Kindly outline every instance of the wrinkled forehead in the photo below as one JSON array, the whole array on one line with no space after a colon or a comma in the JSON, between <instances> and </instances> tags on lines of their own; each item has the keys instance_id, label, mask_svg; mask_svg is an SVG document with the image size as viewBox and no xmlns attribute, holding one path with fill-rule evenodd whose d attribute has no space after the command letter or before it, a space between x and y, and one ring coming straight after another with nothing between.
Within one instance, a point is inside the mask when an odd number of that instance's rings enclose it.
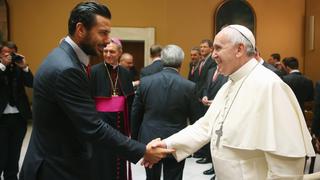
<instances>
[{"instance_id":1,"label":"wrinkled forehead","mask_svg":"<svg viewBox=\"0 0 320 180\"><path fill-rule=\"evenodd\" d=\"M228 43L231 43L231 41L229 37L228 37L226 32L222 31L220 31L215 37L213 43L214 48L216 46L221 46Z\"/></svg>"}]
</instances>

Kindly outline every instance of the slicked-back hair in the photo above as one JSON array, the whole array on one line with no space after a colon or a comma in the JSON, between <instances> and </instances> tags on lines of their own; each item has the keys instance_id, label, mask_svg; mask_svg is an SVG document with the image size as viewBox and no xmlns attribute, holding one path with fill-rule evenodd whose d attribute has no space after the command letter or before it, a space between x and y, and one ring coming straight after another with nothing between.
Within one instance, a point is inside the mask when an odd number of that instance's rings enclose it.
<instances>
[{"instance_id":1,"label":"slicked-back hair","mask_svg":"<svg viewBox=\"0 0 320 180\"><path fill-rule=\"evenodd\" d=\"M156 45L152 45L150 48L150 55L152 58L156 57L160 57L161 55L162 47L160 45L154 44Z\"/></svg>"},{"instance_id":2,"label":"slicked-back hair","mask_svg":"<svg viewBox=\"0 0 320 180\"><path fill-rule=\"evenodd\" d=\"M284 58L282 62L283 62L285 66L290 68L291 69L298 69L299 67L299 63L297 59L298 58L292 57L287 57L285 58Z\"/></svg>"},{"instance_id":3,"label":"slicked-back hair","mask_svg":"<svg viewBox=\"0 0 320 180\"><path fill-rule=\"evenodd\" d=\"M175 45L167 45L167 46L163 48L161 54L161 58L163 62L164 67L170 67L177 68L181 67L182 62L184 58L184 53L182 49L179 46Z\"/></svg>"},{"instance_id":4,"label":"slicked-back hair","mask_svg":"<svg viewBox=\"0 0 320 180\"><path fill-rule=\"evenodd\" d=\"M213 41L209 39L203 39L200 43L200 44L207 43L210 48L213 48Z\"/></svg>"},{"instance_id":5,"label":"slicked-back hair","mask_svg":"<svg viewBox=\"0 0 320 180\"><path fill-rule=\"evenodd\" d=\"M83 24L86 29L86 30L90 30L96 23L96 15L99 15L104 17L108 19L111 19L111 13L109 9L104 5L100 4L96 2L82 2L78 4L77 4L71 12L68 23L68 31L69 35L74 35L76 28L76 24L80 22L81 23Z\"/></svg>"}]
</instances>

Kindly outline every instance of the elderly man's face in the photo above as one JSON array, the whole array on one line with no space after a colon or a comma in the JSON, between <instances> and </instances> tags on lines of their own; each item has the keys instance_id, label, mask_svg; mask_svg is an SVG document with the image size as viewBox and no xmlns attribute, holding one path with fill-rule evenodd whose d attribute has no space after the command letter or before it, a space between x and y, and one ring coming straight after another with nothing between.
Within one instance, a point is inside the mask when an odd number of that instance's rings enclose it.
<instances>
[{"instance_id":1,"label":"elderly man's face","mask_svg":"<svg viewBox=\"0 0 320 180\"><path fill-rule=\"evenodd\" d=\"M216 35L213 45L214 49L212 56L212 58L214 58L218 65L218 70L221 74L225 75L229 75L236 71L239 67L239 63L237 57L236 58L237 55L238 45L234 45L230 40L225 33L221 32Z\"/></svg>"},{"instance_id":2,"label":"elderly man's face","mask_svg":"<svg viewBox=\"0 0 320 180\"><path fill-rule=\"evenodd\" d=\"M104 49L104 56L105 62L109 64L114 65L118 64L119 57L121 56L121 52L119 48L118 48L116 44L113 43L109 43Z\"/></svg>"}]
</instances>

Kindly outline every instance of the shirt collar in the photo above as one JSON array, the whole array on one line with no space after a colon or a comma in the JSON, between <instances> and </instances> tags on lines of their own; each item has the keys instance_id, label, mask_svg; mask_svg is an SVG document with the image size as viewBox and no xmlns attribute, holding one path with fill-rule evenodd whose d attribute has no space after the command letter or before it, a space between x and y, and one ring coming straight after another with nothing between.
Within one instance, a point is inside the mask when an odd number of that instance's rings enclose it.
<instances>
[{"instance_id":1,"label":"shirt collar","mask_svg":"<svg viewBox=\"0 0 320 180\"><path fill-rule=\"evenodd\" d=\"M151 63L161 60L161 57L157 57L151 61L153 62Z\"/></svg>"},{"instance_id":2,"label":"shirt collar","mask_svg":"<svg viewBox=\"0 0 320 180\"><path fill-rule=\"evenodd\" d=\"M253 57L252 59L247 62L247 63L242 66L236 71L229 76L231 80L231 81L235 82L241 79L245 76L249 74L251 71L258 63Z\"/></svg>"},{"instance_id":3,"label":"shirt collar","mask_svg":"<svg viewBox=\"0 0 320 180\"><path fill-rule=\"evenodd\" d=\"M89 56L77 45L68 35L65 39L66 42L71 45L71 46L74 50L80 61L80 62L86 66L88 66L88 65L90 61L90 60Z\"/></svg>"},{"instance_id":4,"label":"shirt collar","mask_svg":"<svg viewBox=\"0 0 320 180\"><path fill-rule=\"evenodd\" d=\"M294 69L289 72L291 73L299 73L301 72L297 69Z\"/></svg>"}]
</instances>

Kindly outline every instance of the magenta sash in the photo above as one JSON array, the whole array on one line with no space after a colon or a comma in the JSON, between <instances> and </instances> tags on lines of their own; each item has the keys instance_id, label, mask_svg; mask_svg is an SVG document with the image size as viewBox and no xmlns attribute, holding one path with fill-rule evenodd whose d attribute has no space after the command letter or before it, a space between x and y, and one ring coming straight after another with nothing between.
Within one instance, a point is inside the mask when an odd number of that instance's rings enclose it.
<instances>
[{"instance_id":1,"label":"magenta sash","mask_svg":"<svg viewBox=\"0 0 320 180\"><path fill-rule=\"evenodd\" d=\"M96 109L99 112L123 112L124 114L124 126L125 136L126 134L129 138L130 136L129 119L128 114L128 110L125 96L113 96L111 97L95 97ZM127 169L128 167L127 174L127 178L128 180L132 180L131 166L129 161L127 161L125 169Z\"/></svg>"},{"instance_id":2,"label":"magenta sash","mask_svg":"<svg viewBox=\"0 0 320 180\"><path fill-rule=\"evenodd\" d=\"M125 97L123 96L115 96L111 97L95 97L96 106L96 110L99 112L124 112L126 104L125 101Z\"/></svg>"}]
</instances>

